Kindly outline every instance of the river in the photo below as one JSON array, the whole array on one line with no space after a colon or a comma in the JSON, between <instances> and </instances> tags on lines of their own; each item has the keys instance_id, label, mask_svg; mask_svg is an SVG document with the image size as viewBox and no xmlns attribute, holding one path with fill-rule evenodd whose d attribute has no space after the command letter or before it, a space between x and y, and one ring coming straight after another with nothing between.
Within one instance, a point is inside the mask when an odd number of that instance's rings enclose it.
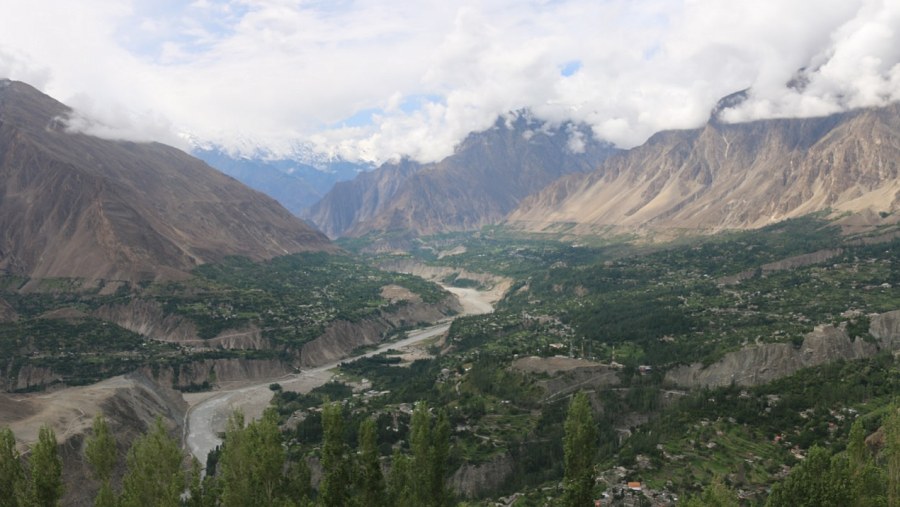
<instances>
[{"instance_id":1,"label":"river","mask_svg":"<svg viewBox=\"0 0 900 507\"><path fill-rule=\"evenodd\" d=\"M302 370L297 373L256 383L230 388L225 388L209 393L188 394L184 397L191 405L185 416L183 440L185 447L204 465L208 453L221 443L219 436L224 430L229 416L236 410L241 410L247 420L258 418L269 404L274 393L268 387L273 383L281 384L283 390L305 393L328 382L334 375L333 369L340 363L378 354L390 349L400 349L411 346L444 333L449 329L452 319L431 326L412 331L404 339L383 344L371 351L318 367ZM459 316L488 313L493 310L492 304L501 296L496 292L484 292L468 288L444 287L456 295L463 307L463 311Z\"/></svg>"}]
</instances>

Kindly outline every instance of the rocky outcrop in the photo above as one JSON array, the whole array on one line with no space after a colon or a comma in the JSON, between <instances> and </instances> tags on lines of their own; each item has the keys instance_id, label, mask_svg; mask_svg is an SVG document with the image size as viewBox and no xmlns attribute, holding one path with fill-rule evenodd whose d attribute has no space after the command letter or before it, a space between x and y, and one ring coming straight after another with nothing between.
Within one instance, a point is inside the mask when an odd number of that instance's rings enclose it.
<instances>
[{"instance_id":1,"label":"rocky outcrop","mask_svg":"<svg viewBox=\"0 0 900 507\"><path fill-rule=\"evenodd\" d=\"M893 311L870 317L870 334L879 341L879 345L883 350L900 351L900 310Z\"/></svg>"},{"instance_id":2,"label":"rocky outcrop","mask_svg":"<svg viewBox=\"0 0 900 507\"><path fill-rule=\"evenodd\" d=\"M450 478L449 485L456 494L464 498L476 498L495 493L509 478L513 471L513 459L508 455L504 454L482 464L463 464Z\"/></svg>"},{"instance_id":3,"label":"rocky outcrop","mask_svg":"<svg viewBox=\"0 0 900 507\"><path fill-rule=\"evenodd\" d=\"M300 352L300 366L305 367L312 367L327 364L348 356L359 347L378 344L394 330L399 328L438 321L463 310L455 297L449 297L438 304L406 304L393 312L365 319L359 322L336 321L330 324L322 335L303 346Z\"/></svg>"},{"instance_id":4,"label":"rocky outcrop","mask_svg":"<svg viewBox=\"0 0 900 507\"><path fill-rule=\"evenodd\" d=\"M719 387L734 384L744 386L760 385L791 374L800 369L824 364L842 359L849 360L870 357L882 350L895 351L900 350L900 310L870 317L870 333L878 340L877 344L868 342L859 337L852 341L843 328L826 325L819 326L805 336L801 346L797 348L787 343L775 343L753 346L726 354L722 359L706 367L699 363L675 368L666 373L666 381L685 387Z\"/></svg>"},{"instance_id":5,"label":"rocky outcrop","mask_svg":"<svg viewBox=\"0 0 900 507\"><path fill-rule=\"evenodd\" d=\"M153 368L145 367L140 370L142 374L152 379L161 385L168 386L178 389L213 386L231 382L276 378L291 373L294 369L280 360L272 359L267 360L249 359L207 359L209 360L194 361L174 367Z\"/></svg>"}]
</instances>

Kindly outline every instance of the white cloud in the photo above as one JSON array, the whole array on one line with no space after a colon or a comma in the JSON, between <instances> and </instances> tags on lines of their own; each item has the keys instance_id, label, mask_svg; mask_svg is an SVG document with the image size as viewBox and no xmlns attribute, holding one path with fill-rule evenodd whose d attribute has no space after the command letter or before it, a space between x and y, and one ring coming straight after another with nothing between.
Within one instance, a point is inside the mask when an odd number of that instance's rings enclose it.
<instances>
[{"instance_id":1,"label":"white cloud","mask_svg":"<svg viewBox=\"0 0 900 507\"><path fill-rule=\"evenodd\" d=\"M770 117L818 115L849 108L877 105L900 98L900 5L894 0L688 0L441 1L355 0L328 2L300 2L276 0L110 1L103 0L19 2L0 0L0 75L25 80L80 110L96 133L134 139L157 139L171 143L175 131L237 150L260 144L276 152L291 150L299 138L343 156L380 160L407 154L425 161L442 158L469 132L486 128L505 111L529 108L539 117L557 122L568 119L590 123L596 135L625 147L637 144L659 129L696 127L705 121L719 97L750 87L750 99L722 116L731 121ZM361 111L374 111L372 125L340 124ZM802 68L803 87L787 87Z\"/></svg>"}]
</instances>

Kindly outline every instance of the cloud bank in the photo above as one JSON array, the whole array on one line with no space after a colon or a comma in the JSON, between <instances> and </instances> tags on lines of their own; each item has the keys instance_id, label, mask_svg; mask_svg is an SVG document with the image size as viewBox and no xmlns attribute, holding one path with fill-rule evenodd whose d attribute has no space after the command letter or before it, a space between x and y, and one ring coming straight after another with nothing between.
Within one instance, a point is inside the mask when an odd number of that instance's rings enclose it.
<instances>
[{"instance_id":1,"label":"cloud bank","mask_svg":"<svg viewBox=\"0 0 900 507\"><path fill-rule=\"evenodd\" d=\"M290 153L300 143L310 143L330 153L377 162L403 155L426 161L441 159L468 133L487 128L504 112L528 108L539 118L555 122L574 120L590 124L596 136L624 147L635 146L660 129L696 127L704 122L720 97L748 88L748 100L721 114L726 121L821 115L852 108L882 105L900 99L900 4L893 0L534 0L434 1L352 0L331 2L272 0L219 0L132 2L44 0L40 2L5 2L0 19L0 76L27 81L79 110L77 125L104 136L172 142L187 138L241 152L265 149L276 155Z\"/></svg>"}]
</instances>

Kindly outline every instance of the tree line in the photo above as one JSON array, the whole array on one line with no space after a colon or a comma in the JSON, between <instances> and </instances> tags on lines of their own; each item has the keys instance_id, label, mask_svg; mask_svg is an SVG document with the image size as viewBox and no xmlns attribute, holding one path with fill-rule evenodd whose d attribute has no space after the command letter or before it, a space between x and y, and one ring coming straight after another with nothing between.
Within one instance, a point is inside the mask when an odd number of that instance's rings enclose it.
<instances>
[{"instance_id":1,"label":"tree line","mask_svg":"<svg viewBox=\"0 0 900 507\"><path fill-rule=\"evenodd\" d=\"M407 453L395 448L389 467L382 463L378 449L375 421L372 417L361 422L357 448L351 448L344 439L344 418L340 404L332 401L322 407L323 441L320 457L322 476L317 489L312 489L310 468L306 459L289 459L276 412L269 408L261 419L247 423L239 411L229 417L223 445L204 476L198 461L191 458L189 467L183 451L159 418L147 433L135 440L128 452L120 488L114 488L112 478L119 461L118 447L106 420L100 415L94 418L92 435L86 441L84 457L99 488L93 502L96 507L238 507L257 505L284 507L376 507L399 506L445 507L453 504L453 495L447 485L451 427L445 411L431 411L425 403L417 403L412 415ZM900 411L891 405L882 420L880 450L874 453L860 419L853 423L846 450L836 453L814 446L786 478L774 485L766 506L900 507ZM40 427L38 440L23 457L18 451L12 430L0 428L0 507L50 507L59 505L64 491L61 460L52 428ZM566 507L592 506L597 493L595 459L598 447L597 425L588 396L584 392L573 395L564 424L564 472L562 495L557 504ZM699 495L685 499L684 506L740 506L735 492L716 479Z\"/></svg>"},{"instance_id":2,"label":"tree line","mask_svg":"<svg viewBox=\"0 0 900 507\"><path fill-rule=\"evenodd\" d=\"M361 422L358 448L353 449L344 440L344 421L340 404L334 402L323 405L322 414L324 436L320 459L322 477L317 489L311 487L311 473L306 459L289 459L274 409L267 410L261 419L247 423L239 411L229 418L223 444L205 476L197 459L188 461L177 440L171 437L160 418L145 434L134 441L125 459L125 472L118 489L111 479L120 459L115 439L105 418L99 415L94 419L92 435L86 441L84 457L99 488L94 498L95 507L238 507L260 505L283 507L332 507L377 506L443 507L451 505L453 498L447 486L450 428L449 419L443 410L433 414L425 403L417 404L412 415L408 454L396 449L387 474L380 459L374 418ZM50 507L60 505L63 494L62 463L53 429L41 427L38 441L24 457L18 452L14 435L10 429L0 429L0 507Z\"/></svg>"}]
</instances>

